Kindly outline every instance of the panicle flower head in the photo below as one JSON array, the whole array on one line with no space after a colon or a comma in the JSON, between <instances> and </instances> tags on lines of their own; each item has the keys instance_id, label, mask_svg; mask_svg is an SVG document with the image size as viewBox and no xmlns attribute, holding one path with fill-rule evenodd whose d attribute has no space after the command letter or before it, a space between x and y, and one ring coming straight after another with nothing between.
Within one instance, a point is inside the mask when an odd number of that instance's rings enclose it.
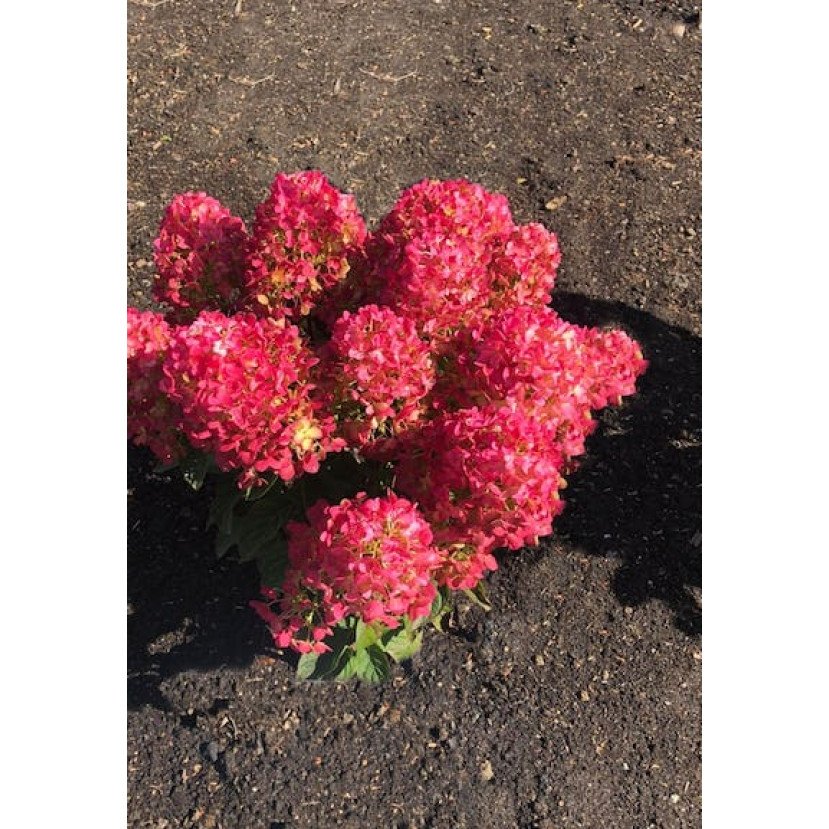
<instances>
[{"instance_id":1,"label":"panicle flower head","mask_svg":"<svg viewBox=\"0 0 829 829\"><path fill-rule=\"evenodd\" d=\"M181 323L191 322L202 310L232 310L240 292L247 238L244 222L234 215L217 200L202 192L177 194L167 207L154 243L154 259L157 271L153 286L154 298L171 306L170 320Z\"/></svg>"},{"instance_id":2,"label":"panicle flower head","mask_svg":"<svg viewBox=\"0 0 829 829\"><path fill-rule=\"evenodd\" d=\"M488 312L521 305L546 306L550 301L561 257L557 236L541 225L536 223L523 226L515 226L493 255L490 270L492 292Z\"/></svg>"},{"instance_id":3,"label":"panicle flower head","mask_svg":"<svg viewBox=\"0 0 829 829\"><path fill-rule=\"evenodd\" d=\"M292 174L278 174L272 184L269 197L258 206L246 260L245 282L246 304L259 314L298 317L307 315L327 292L344 279L350 268L349 256L357 255L366 238L366 227L353 195L343 193L330 184L324 174L318 171L305 171Z\"/></svg>"},{"instance_id":4,"label":"panicle flower head","mask_svg":"<svg viewBox=\"0 0 829 829\"><path fill-rule=\"evenodd\" d=\"M453 344L452 369L441 386L441 392L456 405L467 406L513 398L556 426L562 450L567 458L584 453L584 440L596 427L590 412L635 391L635 381L647 365L637 344L622 331L606 331L573 325L563 320L549 307L519 306L505 310L488 320L461 333Z\"/></svg>"},{"instance_id":5,"label":"panicle flower head","mask_svg":"<svg viewBox=\"0 0 829 829\"><path fill-rule=\"evenodd\" d=\"M358 446L374 438L395 434L408 427L423 415L423 401L435 383L435 370L428 346L418 335L413 320L399 316L389 308L367 305L352 314L346 310L333 327L332 337L326 349L325 369L341 431Z\"/></svg>"},{"instance_id":6,"label":"panicle flower head","mask_svg":"<svg viewBox=\"0 0 829 829\"><path fill-rule=\"evenodd\" d=\"M218 312L203 312L190 326L179 329L173 337L163 367L162 389L180 408L182 429L193 446L211 453L221 471L238 470L240 488L265 483L264 473L274 473L287 482L302 472L316 472L325 453L342 448L344 442L333 437L333 418L319 411L319 405L312 397L310 371L316 360L301 339L297 328L279 320L243 313L228 317Z\"/></svg>"},{"instance_id":7,"label":"panicle flower head","mask_svg":"<svg viewBox=\"0 0 829 829\"><path fill-rule=\"evenodd\" d=\"M421 334L441 339L473 319L488 304L491 293L490 265L496 246L511 232L513 225L508 203L504 196L487 192L483 187L464 180L446 181L424 180L404 192L367 242L368 256L373 268L375 282L380 288L379 302L414 320Z\"/></svg>"},{"instance_id":8,"label":"panicle flower head","mask_svg":"<svg viewBox=\"0 0 829 829\"><path fill-rule=\"evenodd\" d=\"M128 437L137 445L146 445L162 462L169 463L179 459L186 453L177 429L178 412L159 387L162 376L162 365L169 346L172 330L161 314L150 311L140 311L130 306L128 310L127 409Z\"/></svg>"},{"instance_id":9,"label":"panicle flower head","mask_svg":"<svg viewBox=\"0 0 829 829\"><path fill-rule=\"evenodd\" d=\"M555 426L538 417L513 398L481 407L472 407L445 414L423 427L402 435L397 444L396 486L402 493L418 501L422 512L432 527L437 545L445 547L467 542L476 548L486 550L502 546L515 550L551 533L553 518L564 508L557 491L565 485L561 473L565 459L557 440Z\"/></svg>"},{"instance_id":10,"label":"panicle flower head","mask_svg":"<svg viewBox=\"0 0 829 829\"><path fill-rule=\"evenodd\" d=\"M611 330L589 329L585 335L585 350L586 376L585 381L592 408L599 409L611 404L619 404L622 397L635 393L635 382L648 366L648 361L644 359L639 344L622 330Z\"/></svg>"},{"instance_id":11,"label":"panicle flower head","mask_svg":"<svg viewBox=\"0 0 829 829\"><path fill-rule=\"evenodd\" d=\"M333 506L321 500L308 510L307 523L290 522L287 527L289 539L289 566L282 589L279 611L267 619L278 646L321 651L326 648L322 641L339 621L348 616L356 616L366 623L378 622L390 628L397 628L403 615L414 621L429 614L436 592L431 573L440 565L441 557L433 545L431 530L413 503L390 492L385 497L368 499L364 492Z\"/></svg>"}]
</instances>

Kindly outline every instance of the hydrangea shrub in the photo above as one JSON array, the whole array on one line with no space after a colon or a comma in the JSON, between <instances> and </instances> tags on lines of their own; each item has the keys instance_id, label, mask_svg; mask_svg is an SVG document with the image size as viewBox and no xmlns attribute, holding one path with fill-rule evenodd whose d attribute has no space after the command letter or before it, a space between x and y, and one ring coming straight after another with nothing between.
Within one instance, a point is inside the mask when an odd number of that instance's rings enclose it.
<instances>
[{"instance_id":1,"label":"hydrangea shrub","mask_svg":"<svg viewBox=\"0 0 829 829\"><path fill-rule=\"evenodd\" d=\"M423 181L407 189L373 231L369 232L352 196L339 191L318 170L277 175L248 232L244 222L205 192L176 195L166 210L156 239L154 295L164 312L128 309L128 436L167 465L177 465L194 489L210 476L214 495L210 514L219 555L236 548L242 560L256 560L262 577L261 596L250 604L270 630L276 646L299 652L299 677L383 680L393 663L409 659L421 646L425 621L438 625L458 590L484 602L484 576L497 568L496 550L517 551L549 534L564 504L560 494L596 423L594 413L632 393L647 364L637 343L624 332L571 325L548 306L561 257L557 236L539 224L515 225L506 198L467 181Z\"/></svg>"}]
</instances>

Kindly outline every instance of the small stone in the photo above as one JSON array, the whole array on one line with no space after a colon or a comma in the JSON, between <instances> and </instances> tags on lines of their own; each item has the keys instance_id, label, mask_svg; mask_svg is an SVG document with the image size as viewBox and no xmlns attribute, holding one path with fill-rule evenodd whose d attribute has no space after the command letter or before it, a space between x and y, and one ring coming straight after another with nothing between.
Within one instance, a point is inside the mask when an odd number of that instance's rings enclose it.
<instances>
[{"instance_id":1,"label":"small stone","mask_svg":"<svg viewBox=\"0 0 829 829\"><path fill-rule=\"evenodd\" d=\"M537 666L543 666L545 665L545 661L543 655L539 654L535 654L534 661Z\"/></svg>"},{"instance_id":2,"label":"small stone","mask_svg":"<svg viewBox=\"0 0 829 829\"><path fill-rule=\"evenodd\" d=\"M582 690L580 693L580 697L581 701L586 702L590 701L590 696L588 692L586 690Z\"/></svg>"},{"instance_id":3,"label":"small stone","mask_svg":"<svg viewBox=\"0 0 829 829\"><path fill-rule=\"evenodd\" d=\"M679 39L683 38L687 30L685 23L677 22L671 26L671 34Z\"/></svg>"},{"instance_id":4,"label":"small stone","mask_svg":"<svg viewBox=\"0 0 829 829\"><path fill-rule=\"evenodd\" d=\"M560 208L566 203L568 199L568 195L563 195L556 197L552 198L545 203L545 209L552 212Z\"/></svg>"},{"instance_id":5,"label":"small stone","mask_svg":"<svg viewBox=\"0 0 829 829\"><path fill-rule=\"evenodd\" d=\"M480 768L480 777L483 781L488 782L494 778L494 772L490 760L486 760L481 763Z\"/></svg>"},{"instance_id":6,"label":"small stone","mask_svg":"<svg viewBox=\"0 0 829 829\"><path fill-rule=\"evenodd\" d=\"M215 740L211 740L211 741L207 743L205 750L206 755L211 762L217 762L219 753L219 748L218 744Z\"/></svg>"},{"instance_id":7,"label":"small stone","mask_svg":"<svg viewBox=\"0 0 829 829\"><path fill-rule=\"evenodd\" d=\"M680 795L675 793L670 795L670 800L672 804L677 804L680 800Z\"/></svg>"}]
</instances>

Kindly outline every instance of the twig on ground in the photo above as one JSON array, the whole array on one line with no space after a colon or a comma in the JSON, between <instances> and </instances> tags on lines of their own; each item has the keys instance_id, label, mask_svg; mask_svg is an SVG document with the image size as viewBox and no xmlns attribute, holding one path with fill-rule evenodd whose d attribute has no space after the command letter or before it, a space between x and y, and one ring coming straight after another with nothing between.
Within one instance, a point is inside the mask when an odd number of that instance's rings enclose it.
<instances>
[{"instance_id":1,"label":"twig on ground","mask_svg":"<svg viewBox=\"0 0 829 829\"><path fill-rule=\"evenodd\" d=\"M245 77L237 78L229 75L228 78L230 81L247 87L252 88L262 83L275 78L275 74L272 74L255 80Z\"/></svg>"},{"instance_id":2,"label":"twig on ground","mask_svg":"<svg viewBox=\"0 0 829 829\"><path fill-rule=\"evenodd\" d=\"M242 6L243 0L236 0L233 12L234 16L239 16L242 12Z\"/></svg>"},{"instance_id":3,"label":"twig on ground","mask_svg":"<svg viewBox=\"0 0 829 829\"><path fill-rule=\"evenodd\" d=\"M173 1L171 0L129 0L130 3L140 6L152 9L166 4Z\"/></svg>"},{"instance_id":4,"label":"twig on ground","mask_svg":"<svg viewBox=\"0 0 829 829\"><path fill-rule=\"evenodd\" d=\"M386 74L382 75L360 68L360 72L375 79L387 82L396 83L408 78L416 76L417 72L413 71L398 77L396 77Z\"/></svg>"}]
</instances>

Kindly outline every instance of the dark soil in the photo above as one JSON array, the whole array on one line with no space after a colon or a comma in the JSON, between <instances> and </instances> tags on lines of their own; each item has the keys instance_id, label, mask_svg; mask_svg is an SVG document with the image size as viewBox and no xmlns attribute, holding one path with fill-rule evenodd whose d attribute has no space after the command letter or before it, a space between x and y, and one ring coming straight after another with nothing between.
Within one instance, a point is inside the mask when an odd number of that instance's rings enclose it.
<instances>
[{"instance_id":1,"label":"dark soil","mask_svg":"<svg viewBox=\"0 0 829 829\"><path fill-rule=\"evenodd\" d=\"M554 304L564 317L579 323L621 325L639 340L651 364L636 397L604 415L580 470L572 475L555 535L533 550L505 555L489 582L494 610L460 606L449 634L428 634L422 652L384 686L299 684L247 604L258 588L255 571L228 558L217 563L205 525L207 493L195 495L173 476L156 474L146 453L129 450L129 826L264 829L312 827L576 827L635 829L700 826L700 15L694 3L625 0L278 2L259 0L130 0L129 19L129 298L140 307L150 304L151 243L165 204L175 192L206 189L248 220L276 171L322 168L336 185L354 192L368 220L377 221L404 187L424 177L466 177L507 195L519 222L540 221L558 232L564 255Z\"/></svg>"}]
</instances>

